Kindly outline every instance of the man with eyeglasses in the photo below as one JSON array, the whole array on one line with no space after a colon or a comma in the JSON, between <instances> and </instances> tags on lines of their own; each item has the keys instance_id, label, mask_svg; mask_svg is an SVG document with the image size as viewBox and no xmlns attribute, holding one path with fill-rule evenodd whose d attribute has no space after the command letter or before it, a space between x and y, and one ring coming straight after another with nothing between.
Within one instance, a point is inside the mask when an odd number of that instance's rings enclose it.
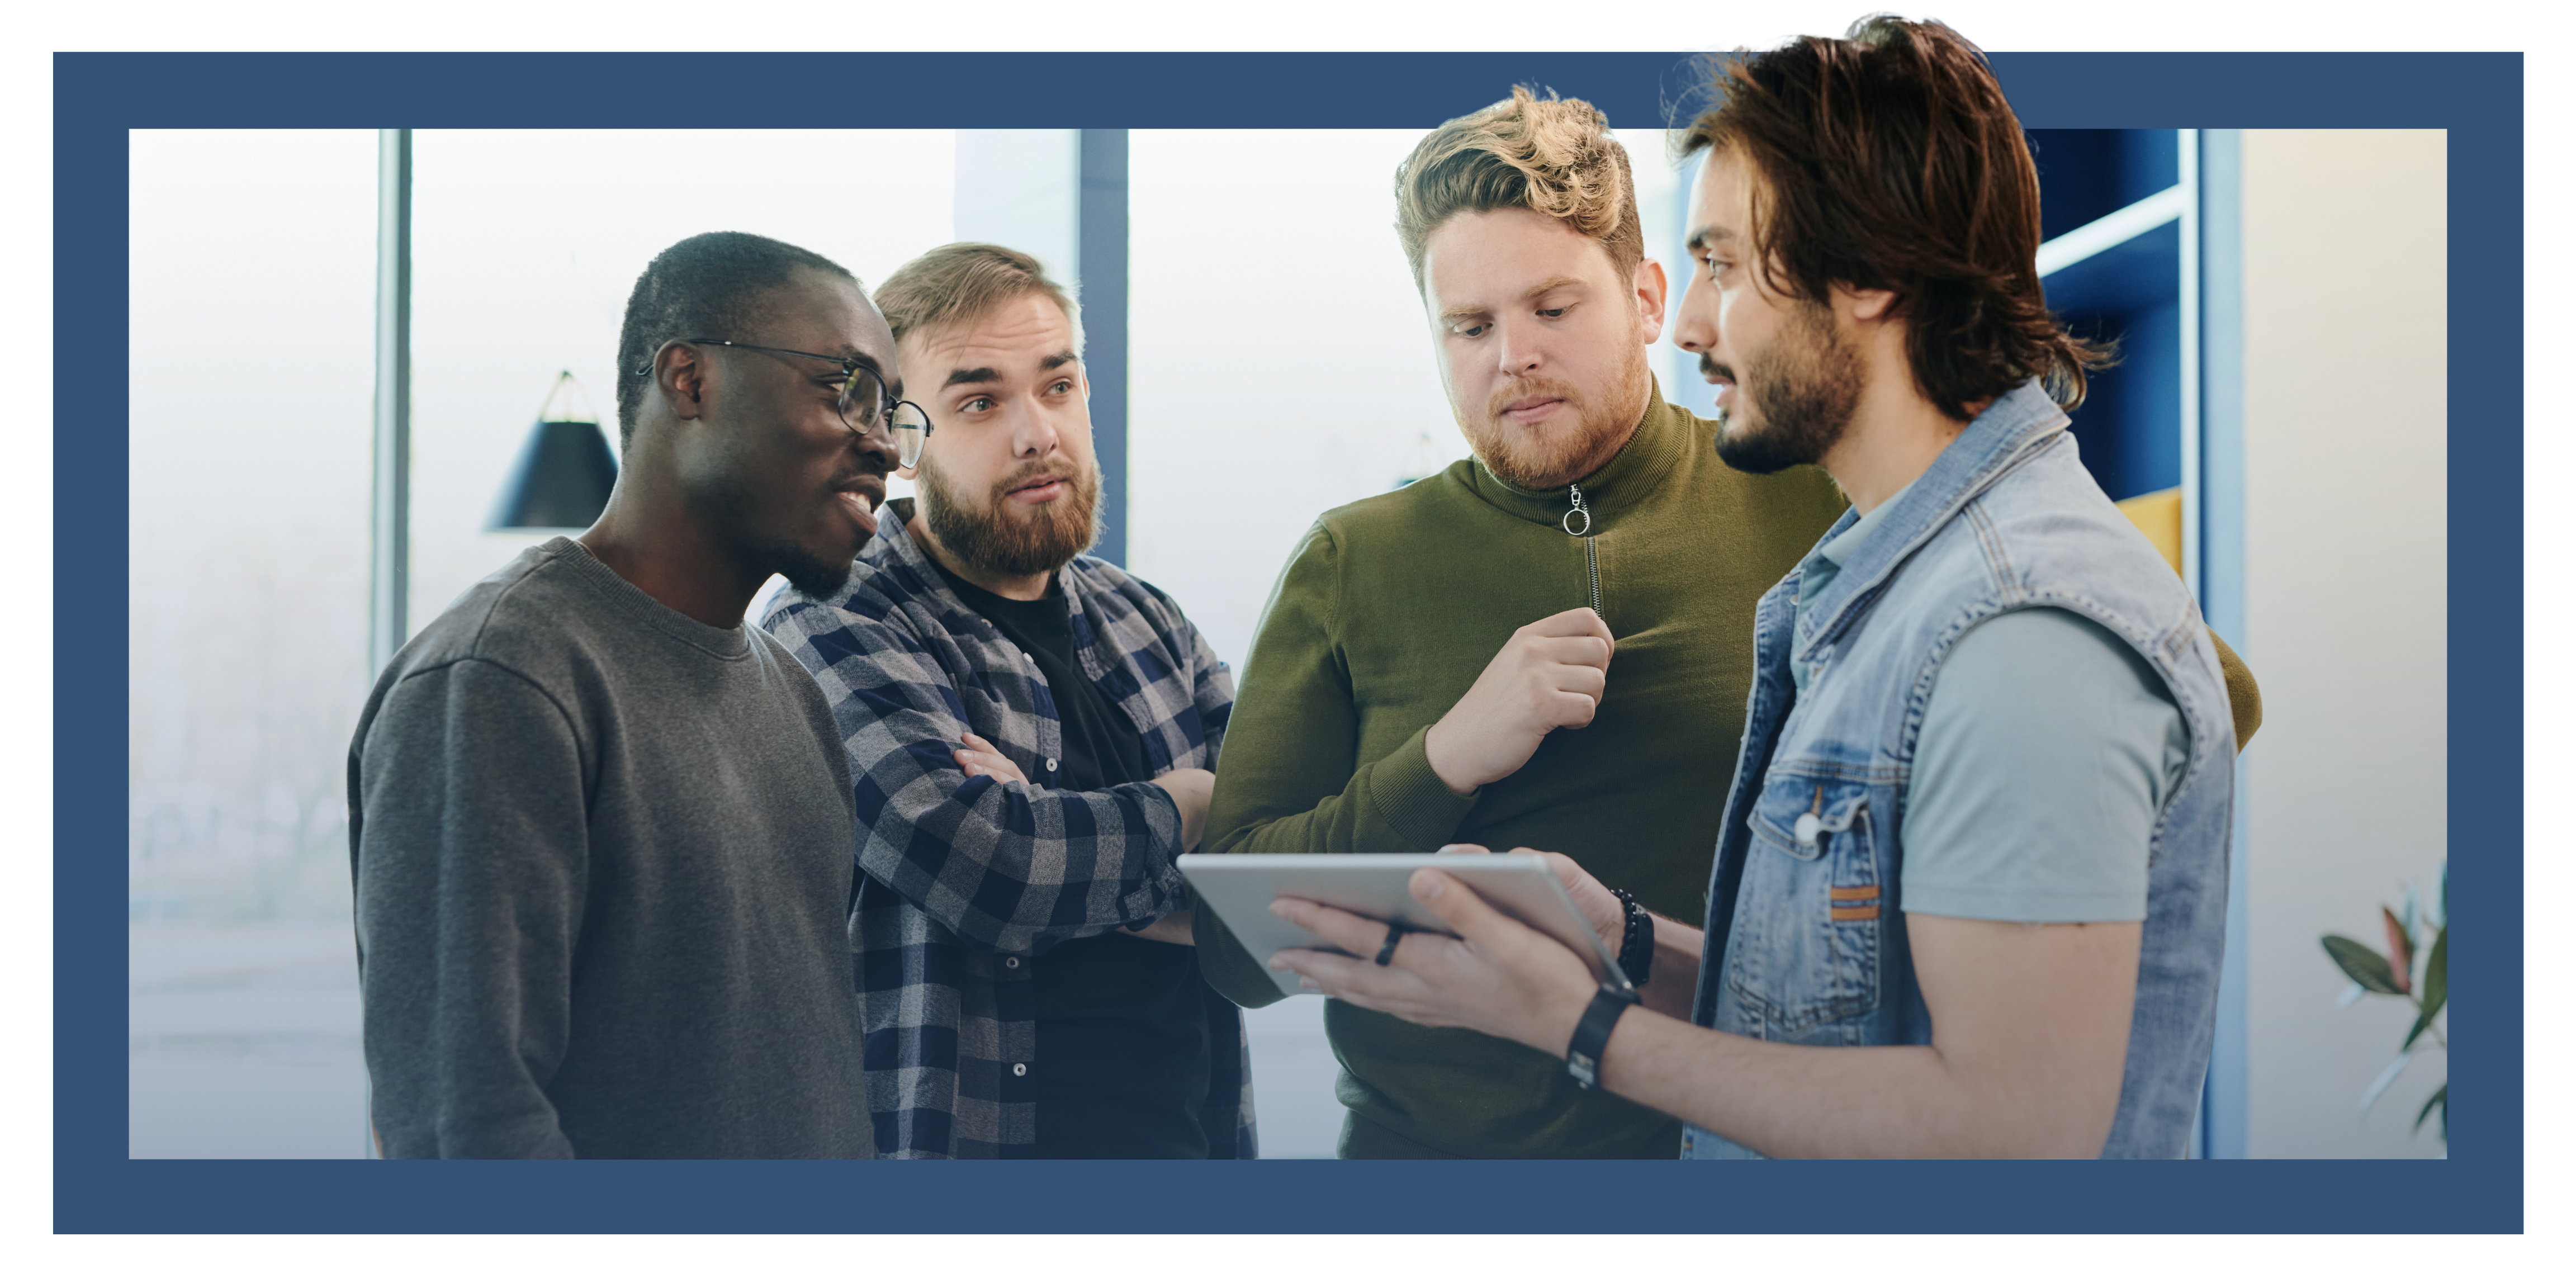
<instances>
[{"instance_id":1,"label":"man with eyeglasses","mask_svg":"<svg viewBox=\"0 0 2576 1288\"><path fill-rule=\"evenodd\" d=\"M396 655L367 702L349 756L350 833L373 1122L386 1157L871 1157L858 1024L841 927L852 888L853 792L826 697L777 640L743 620L752 596L773 572L816 595L837 589L868 536L898 454L889 425L893 337L850 273L817 254L748 233L709 233L677 243L652 260L630 295L620 341L618 398L623 460L613 496L594 527L531 549L465 593Z\"/></svg>"},{"instance_id":2,"label":"man with eyeglasses","mask_svg":"<svg viewBox=\"0 0 2576 1288\"><path fill-rule=\"evenodd\" d=\"M919 500L888 503L846 593L786 596L766 620L831 696L858 789L860 889L849 927L867 1036L869 1100L883 1157L1251 1157L1254 1148L1241 1013L1202 982L1189 934L1188 898L1174 861L1200 837L1233 693L1228 670L1167 595L1086 552L1097 533L1100 478L1091 442L1078 308L1032 257L997 246L961 242L930 251L889 275L875 296L897 339L900 369L930 413L897 409L903 464L919 480Z\"/></svg>"}]
</instances>

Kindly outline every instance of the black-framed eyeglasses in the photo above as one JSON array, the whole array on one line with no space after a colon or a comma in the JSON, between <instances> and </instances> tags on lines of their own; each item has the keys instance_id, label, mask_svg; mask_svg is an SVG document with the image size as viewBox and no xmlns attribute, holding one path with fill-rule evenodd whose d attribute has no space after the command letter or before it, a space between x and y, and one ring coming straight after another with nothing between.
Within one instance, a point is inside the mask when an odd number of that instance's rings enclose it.
<instances>
[{"instance_id":1,"label":"black-framed eyeglasses","mask_svg":"<svg viewBox=\"0 0 2576 1288\"><path fill-rule=\"evenodd\" d=\"M925 411L913 402L893 399L879 372L858 359L710 338L692 338L676 342L712 345L808 358L837 365L841 370L838 410L846 425L862 438L883 424L898 450L901 465L909 467L917 465L924 441L933 427ZM650 359L636 374L645 375L653 371Z\"/></svg>"}]
</instances>

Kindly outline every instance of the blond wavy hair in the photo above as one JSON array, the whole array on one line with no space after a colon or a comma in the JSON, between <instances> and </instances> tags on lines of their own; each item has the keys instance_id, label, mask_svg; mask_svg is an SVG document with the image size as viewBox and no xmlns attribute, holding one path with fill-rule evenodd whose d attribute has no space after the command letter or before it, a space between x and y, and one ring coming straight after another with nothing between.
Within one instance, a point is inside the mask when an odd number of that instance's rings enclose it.
<instances>
[{"instance_id":1,"label":"blond wavy hair","mask_svg":"<svg viewBox=\"0 0 2576 1288\"><path fill-rule=\"evenodd\" d=\"M913 332L974 323L1023 296L1036 293L1056 302L1068 319L1077 356L1084 346L1080 308L1071 294L1047 274L1044 265L1034 255L989 243L958 242L939 246L911 260L887 276L872 298L898 342Z\"/></svg>"},{"instance_id":2,"label":"blond wavy hair","mask_svg":"<svg viewBox=\"0 0 2576 1288\"><path fill-rule=\"evenodd\" d=\"M1644 242L1628 155L1609 133L1606 116L1584 100L1539 96L1526 87L1514 87L1512 98L1448 122L1426 136L1396 171L1397 230L1418 289L1422 290L1424 252L1431 233L1458 213L1523 207L1551 217L1601 244L1624 282L1644 257Z\"/></svg>"}]
</instances>

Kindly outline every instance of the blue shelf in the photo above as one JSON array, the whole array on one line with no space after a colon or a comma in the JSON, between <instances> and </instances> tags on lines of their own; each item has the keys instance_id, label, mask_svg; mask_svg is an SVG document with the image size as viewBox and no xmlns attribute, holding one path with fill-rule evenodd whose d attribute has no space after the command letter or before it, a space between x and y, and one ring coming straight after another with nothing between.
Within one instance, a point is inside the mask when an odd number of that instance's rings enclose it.
<instances>
[{"instance_id":1,"label":"blue shelf","mask_svg":"<svg viewBox=\"0 0 2576 1288\"><path fill-rule=\"evenodd\" d=\"M2177 132L2164 130L2032 131L2041 180L2044 267L2055 267L2042 278L2049 306L2077 337L2114 345L2117 364L2092 374L2086 402L2071 414L2084 463L2106 493L2117 500L2183 485L2186 379L2182 317L2183 213L2197 197L2182 184Z\"/></svg>"},{"instance_id":2,"label":"blue shelf","mask_svg":"<svg viewBox=\"0 0 2576 1288\"><path fill-rule=\"evenodd\" d=\"M2084 463L2107 494L2118 500L2182 484L2182 335L2179 292L2181 233L2178 221L2165 222L2044 278L2049 305L2077 337L2114 344L2117 364L2092 373L2087 401L2071 415Z\"/></svg>"}]
</instances>

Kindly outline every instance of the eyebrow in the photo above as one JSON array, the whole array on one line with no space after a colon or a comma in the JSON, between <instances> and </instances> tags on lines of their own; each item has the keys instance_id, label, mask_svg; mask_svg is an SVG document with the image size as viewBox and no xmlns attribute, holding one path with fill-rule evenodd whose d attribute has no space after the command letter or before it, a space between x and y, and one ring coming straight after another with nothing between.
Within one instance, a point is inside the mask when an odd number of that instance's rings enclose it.
<instances>
[{"instance_id":1,"label":"eyebrow","mask_svg":"<svg viewBox=\"0 0 2576 1288\"><path fill-rule=\"evenodd\" d=\"M1521 299L1526 300L1533 299L1567 287L1584 285L1582 278L1566 275L1559 275L1542 281L1522 294ZM1486 314L1492 311L1486 306L1479 304L1461 306L1441 311L1438 319L1445 324L1468 317Z\"/></svg>"},{"instance_id":2,"label":"eyebrow","mask_svg":"<svg viewBox=\"0 0 2576 1288\"><path fill-rule=\"evenodd\" d=\"M1732 242L1740 240L1740 235L1734 230L1719 226L1705 226L1691 232L1686 242L1686 249L1697 251L1719 242Z\"/></svg>"},{"instance_id":3,"label":"eyebrow","mask_svg":"<svg viewBox=\"0 0 2576 1288\"><path fill-rule=\"evenodd\" d=\"M998 382L1002 377L998 370L990 367L953 369L942 385L943 389L961 384L970 385ZM1068 350L1051 355L1040 361L1041 371L1051 371L1079 361L1078 355Z\"/></svg>"}]
</instances>

